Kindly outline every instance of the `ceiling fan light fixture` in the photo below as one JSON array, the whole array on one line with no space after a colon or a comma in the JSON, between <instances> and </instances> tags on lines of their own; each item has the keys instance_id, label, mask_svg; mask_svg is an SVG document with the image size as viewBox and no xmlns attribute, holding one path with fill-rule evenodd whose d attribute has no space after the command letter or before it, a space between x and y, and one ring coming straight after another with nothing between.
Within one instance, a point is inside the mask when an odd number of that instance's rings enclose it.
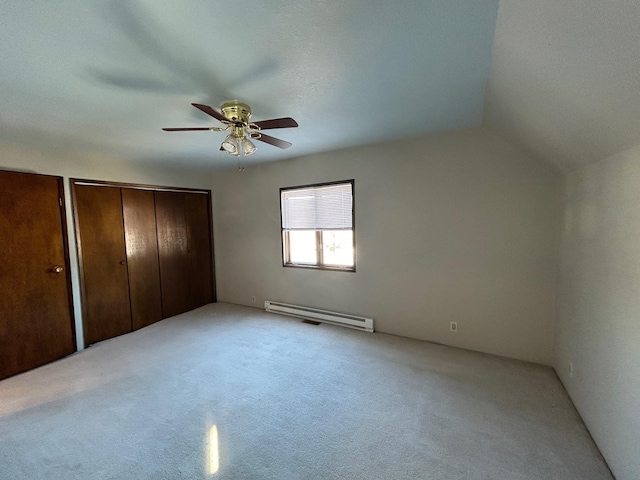
<instances>
[{"instance_id":1,"label":"ceiling fan light fixture","mask_svg":"<svg viewBox=\"0 0 640 480\"><path fill-rule=\"evenodd\" d=\"M235 100L222 104L221 109L222 113L207 105L192 102L193 106L222 123L224 127L200 127L162 128L166 131L223 131L233 129L220 146L220 150L237 157L252 155L257 149L252 140L257 140L282 149L290 148L292 144L283 140L261 133L261 130L298 127L298 123L290 117L277 118L250 123L250 119L252 115L251 108L246 104Z\"/></svg>"},{"instance_id":2,"label":"ceiling fan light fixture","mask_svg":"<svg viewBox=\"0 0 640 480\"><path fill-rule=\"evenodd\" d=\"M239 155L239 139L232 134L229 134L222 143L221 146L227 153L234 155Z\"/></svg>"},{"instance_id":3,"label":"ceiling fan light fixture","mask_svg":"<svg viewBox=\"0 0 640 480\"><path fill-rule=\"evenodd\" d=\"M242 150L245 156L247 156L253 154L256 150L257 149L255 145L248 138L244 137L241 140L241 142Z\"/></svg>"}]
</instances>

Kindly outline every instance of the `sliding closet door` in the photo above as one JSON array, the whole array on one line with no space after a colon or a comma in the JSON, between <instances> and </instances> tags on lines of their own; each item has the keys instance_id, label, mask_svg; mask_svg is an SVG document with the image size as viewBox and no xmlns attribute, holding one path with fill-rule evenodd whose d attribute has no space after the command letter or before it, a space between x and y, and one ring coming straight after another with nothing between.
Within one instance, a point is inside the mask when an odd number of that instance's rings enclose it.
<instances>
[{"instance_id":1,"label":"sliding closet door","mask_svg":"<svg viewBox=\"0 0 640 480\"><path fill-rule=\"evenodd\" d=\"M163 318L170 317L191 310L191 293L186 219L185 208L185 193L162 191L155 191L155 198L159 256L162 297Z\"/></svg>"},{"instance_id":2,"label":"sliding closet door","mask_svg":"<svg viewBox=\"0 0 640 480\"><path fill-rule=\"evenodd\" d=\"M0 379L16 374L66 356L75 351L75 340L69 294L70 284L67 261L62 179L58 177L12 172L0 171L0 252L4 253L0 274Z\"/></svg>"},{"instance_id":3,"label":"sliding closet door","mask_svg":"<svg viewBox=\"0 0 640 480\"><path fill-rule=\"evenodd\" d=\"M194 309L214 301L212 271L211 227L210 216L210 198L208 194L189 193L185 194L188 250L189 254L189 271L191 282L191 308Z\"/></svg>"},{"instance_id":4,"label":"sliding closet door","mask_svg":"<svg viewBox=\"0 0 640 480\"><path fill-rule=\"evenodd\" d=\"M158 253L154 195L154 191L126 188L122 188L122 201L130 297L131 307L132 326L135 331L162 319L162 307Z\"/></svg>"},{"instance_id":5,"label":"sliding closet door","mask_svg":"<svg viewBox=\"0 0 640 480\"><path fill-rule=\"evenodd\" d=\"M132 330L123 220L121 194L120 188L75 184L76 221L78 225L78 243L81 265L83 292L83 312L85 344L88 345L129 332Z\"/></svg>"},{"instance_id":6,"label":"sliding closet door","mask_svg":"<svg viewBox=\"0 0 640 480\"><path fill-rule=\"evenodd\" d=\"M90 344L144 327L165 318L177 315L215 301L210 201L211 192L144 185L120 184L89 180L71 179L74 189L76 220L83 300L83 314L85 325L85 344Z\"/></svg>"}]
</instances>

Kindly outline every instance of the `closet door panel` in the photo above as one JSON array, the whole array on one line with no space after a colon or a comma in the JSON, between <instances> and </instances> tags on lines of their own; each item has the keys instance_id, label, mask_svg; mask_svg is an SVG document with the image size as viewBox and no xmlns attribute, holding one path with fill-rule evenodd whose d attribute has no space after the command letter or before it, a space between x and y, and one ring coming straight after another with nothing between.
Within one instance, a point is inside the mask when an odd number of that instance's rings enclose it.
<instances>
[{"instance_id":1,"label":"closet door panel","mask_svg":"<svg viewBox=\"0 0 640 480\"><path fill-rule=\"evenodd\" d=\"M131 307L132 326L135 331L162 319L162 306L155 211L154 191L126 188L122 188L122 201L129 287Z\"/></svg>"},{"instance_id":2,"label":"closet door panel","mask_svg":"<svg viewBox=\"0 0 640 480\"><path fill-rule=\"evenodd\" d=\"M76 218L78 225L78 241L83 279L83 301L85 344L88 345L132 331L129 291L124 234L121 194L121 188L82 185L75 185Z\"/></svg>"},{"instance_id":3,"label":"closet door panel","mask_svg":"<svg viewBox=\"0 0 640 480\"><path fill-rule=\"evenodd\" d=\"M203 194L190 193L185 196L186 204L187 233L189 256L189 271L191 282L191 308L194 309L209 303L213 302L212 260L209 195Z\"/></svg>"},{"instance_id":4,"label":"closet door panel","mask_svg":"<svg viewBox=\"0 0 640 480\"><path fill-rule=\"evenodd\" d=\"M0 250L3 254L3 264L0 270L0 379L25 371L63 357L76 351L69 292L70 285L65 244L66 240L63 208L61 200L63 196L62 178L42 175L0 171Z\"/></svg>"},{"instance_id":5,"label":"closet door panel","mask_svg":"<svg viewBox=\"0 0 640 480\"><path fill-rule=\"evenodd\" d=\"M164 319L190 310L191 306L188 247L185 208L185 194L176 192L156 191L155 196L160 272L162 296L162 308Z\"/></svg>"}]
</instances>

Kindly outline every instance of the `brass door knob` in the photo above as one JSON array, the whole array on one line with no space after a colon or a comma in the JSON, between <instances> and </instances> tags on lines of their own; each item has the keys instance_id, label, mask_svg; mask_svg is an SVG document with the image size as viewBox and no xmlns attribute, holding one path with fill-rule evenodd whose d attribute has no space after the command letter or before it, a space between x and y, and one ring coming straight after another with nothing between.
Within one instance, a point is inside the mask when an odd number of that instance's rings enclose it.
<instances>
[{"instance_id":1,"label":"brass door knob","mask_svg":"<svg viewBox=\"0 0 640 480\"><path fill-rule=\"evenodd\" d=\"M126 261L122 261L121 260L120 265L124 265L122 266L126 265Z\"/></svg>"},{"instance_id":2,"label":"brass door knob","mask_svg":"<svg viewBox=\"0 0 640 480\"><path fill-rule=\"evenodd\" d=\"M62 266L57 265L52 268L52 271L57 274L62 273L64 269Z\"/></svg>"}]
</instances>

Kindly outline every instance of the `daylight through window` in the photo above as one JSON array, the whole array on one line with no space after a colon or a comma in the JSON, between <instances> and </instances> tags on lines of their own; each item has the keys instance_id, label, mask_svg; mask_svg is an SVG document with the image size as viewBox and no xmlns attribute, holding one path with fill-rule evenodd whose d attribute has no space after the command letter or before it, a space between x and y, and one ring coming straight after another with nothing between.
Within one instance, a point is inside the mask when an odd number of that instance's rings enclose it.
<instances>
[{"instance_id":1,"label":"daylight through window","mask_svg":"<svg viewBox=\"0 0 640 480\"><path fill-rule=\"evenodd\" d=\"M283 265L288 266L305 267L355 271L355 254L353 180L334 183L285 188L280 189L281 199L283 251Z\"/></svg>"}]
</instances>

